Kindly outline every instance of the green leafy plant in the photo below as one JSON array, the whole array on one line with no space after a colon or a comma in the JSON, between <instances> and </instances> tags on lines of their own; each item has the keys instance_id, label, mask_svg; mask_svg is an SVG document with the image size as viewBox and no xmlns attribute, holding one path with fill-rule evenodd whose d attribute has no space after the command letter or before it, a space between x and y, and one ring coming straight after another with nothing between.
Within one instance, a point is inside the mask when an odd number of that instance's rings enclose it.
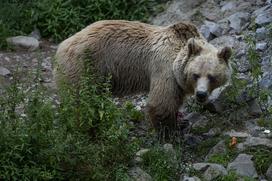
<instances>
[{"instance_id":1,"label":"green leafy plant","mask_svg":"<svg viewBox=\"0 0 272 181\"><path fill-rule=\"evenodd\" d=\"M80 30L84 27L98 20L113 19L119 19L134 20L147 21L150 16L155 13L162 10L162 1L148 0L140 0L136 1L126 0L55 0L44 0L22 1L17 0L9 1L4 0L0 2L0 16L3 17L2 22L0 22L0 33L5 32L5 34L1 34L0 41L2 45L0 46L4 47L4 39L8 36L19 34L29 34L35 26L40 30L43 37L52 38L56 41L60 41L70 36Z\"/></svg>"},{"instance_id":2,"label":"green leafy plant","mask_svg":"<svg viewBox=\"0 0 272 181\"><path fill-rule=\"evenodd\" d=\"M249 154L253 155L253 161L254 161L257 172L265 175L266 172L268 168L272 162L272 157L270 149L267 147L251 147L253 148L249 148L245 151Z\"/></svg>"},{"instance_id":3,"label":"green leafy plant","mask_svg":"<svg viewBox=\"0 0 272 181\"><path fill-rule=\"evenodd\" d=\"M94 82L92 80L99 80L92 75L91 71L87 69L80 82L81 90L75 90L63 87L61 91L60 105L54 103L46 94L42 86L39 82L40 73L37 70L34 80L38 81L30 89L16 78L3 94L0 100L1 111L0 120L0 179L7 180L65 180L69 179L76 180L107 180L111 179L118 180L124 180L129 177L127 173L129 161L133 158L135 152L138 148L138 139L130 140L128 136L129 131L129 127L127 123L131 115L127 113L125 108L118 108L112 101L108 83Z\"/></svg>"},{"instance_id":4,"label":"green leafy plant","mask_svg":"<svg viewBox=\"0 0 272 181\"><path fill-rule=\"evenodd\" d=\"M162 147L158 145L159 146L153 146L148 152L143 155L143 166L146 171L151 174L152 178L159 181L166 180L174 180L178 177L179 169L178 159L173 155L165 151Z\"/></svg>"}]
</instances>

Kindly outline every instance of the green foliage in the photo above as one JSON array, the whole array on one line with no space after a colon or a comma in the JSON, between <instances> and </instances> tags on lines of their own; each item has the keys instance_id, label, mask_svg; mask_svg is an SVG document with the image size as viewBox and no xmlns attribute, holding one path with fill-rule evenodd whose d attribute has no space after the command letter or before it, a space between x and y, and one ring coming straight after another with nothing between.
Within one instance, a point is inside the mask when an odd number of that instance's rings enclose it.
<instances>
[{"instance_id":1,"label":"green foliage","mask_svg":"<svg viewBox=\"0 0 272 181\"><path fill-rule=\"evenodd\" d=\"M234 172L229 172L228 175L220 177L221 178L217 178L218 181L233 181L241 179L241 180L246 181L253 181L255 180L249 177L243 177L239 176Z\"/></svg>"},{"instance_id":2,"label":"green foliage","mask_svg":"<svg viewBox=\"0 0 272 181\"><path fill-rule=\"evenodd\" d=\"M42 86L37 82L33 88L29 89L15 78L13 83L7 89L0 98L0 108L1 112L0 119L0 180L7 180L113 180L126 180L128 177L127 173L128 165L138 147L138 143L137 139L131 141L128 136L129 128L127 121L131 118L131 114L123 108L119 108L112 102L108 83L92 82L98 79L87 69L81 81L81 89L77 91L71 89L63 88L61 94L60 105L56 105L44 92ZM39 80L39 72L38 70L35 80Z\"/></svg>"},{"instance_id":3,"label":"green foliage","mask_svg":"<svg viewBox=\"0 0 272 181\"><path fill-rule=\"evenodd\" d=\"M202 141L201 143L197 145L195 149L193 151L195 152L196 156L200 157L204 155L207 155L210 149L214 146L219 142L220 138L216 137L218 138L213 138Z\"/></svg>"},{"instance_id":4,"label":"green foliage","mask_svg":"<svg viewBox=\"0 0 272 181\"><path fill-rule=\"evenodd\" d=\"M129 114L130 115L130 119L133 121L137 121L145 119L144 118L144 114L140 111L136 110L134 106L131 102L126 102L124 105L125 109Z\"/></svg>"},{"instance_id":5,"label":"green foliage","mask_svg":"<svg viewBox=\"0 0 272 181\"><path fill-rule=\"evenodd\" d=\"M143 164L144 170L145 170L151 175L153 179L158 181L171 180L175 180L178 178L179 168L178 160L174 155L170 153L165 151L161 146L158 145L153 147L148 152L143 155Z\"/></svg>"},{"instance_id":6,"label":"green foliage","mask_svg":"<svg viewBox=\"0 0 272 181\"><path fill-rule=\"evenodd\" d=\"M226 151L225 153L221 153L217 154L211 156L208 161L211 163L216 163L221 164L226 167L228 164L229 163L236 158L239 152L238 152L237 148L233 147L230 147L229 144L231 142L231 138L227 136L227 137L224 138L226 147ZM241 140L237 140L237 143L242 142L244 142Z\"/></svg>"},{"instance_id":7,"label":"green foliage","mask_svg":"<svg viewBox=\"0 0 272 181\"><path fill-rule=\"evenodd\" d=\"M40 30L43 37L52 37L56 42L64 39L75 33L84 27L96 21L106 19L119 19L134 20L147 21L152 14L162 9L161 1L149 0L81 0L43 0L21 1L17 0L9 1L5 0L0 2L0 17L4 17L0 23L0 40L2 48L4 45L3 39L12 35L28 33L36 27ZM4 34L1 32L7 32Z\"/></svg>"},{"instance_id":8,"label":"green foliage","mask_svg":"<svg viewBox=\"0 0 272 181\"><path fill-rule=\"evenodd\" d=\"M248 148L246 151L247 153L253 155L253 160L255 164L256 169L259 174L261 174L265 175L266 172L268 168L272 162L272 161L271 149L267 147L258 146L260 147L256 147Z\"/></svg>"}]
</instances>

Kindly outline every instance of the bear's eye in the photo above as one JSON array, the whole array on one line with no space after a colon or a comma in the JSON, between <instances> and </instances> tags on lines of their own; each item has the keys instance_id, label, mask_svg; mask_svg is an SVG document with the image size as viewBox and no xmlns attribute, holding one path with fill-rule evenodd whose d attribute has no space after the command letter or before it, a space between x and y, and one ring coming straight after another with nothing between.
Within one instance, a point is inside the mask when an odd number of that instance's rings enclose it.
<instances>
[{"instance_id":1,"label":"bear's eye","mask_svg":"<svg viewBox=\"0 0 272 181\"><path fill-rule=\"evenodd\" d=\"M216 78L213 76L209 74L208 77L209 81L213 83L216 82Z\"/></svg>"},{"instance_id":2,"label":"bear's eye","mask_svg":"<svg viewBox=\"0 0 272 181\"><path fill-rule=\"evenodd\" d=\"M193 79L196 80L200 77L199 74L193 74Z\"/></svg>"}]
</instances>

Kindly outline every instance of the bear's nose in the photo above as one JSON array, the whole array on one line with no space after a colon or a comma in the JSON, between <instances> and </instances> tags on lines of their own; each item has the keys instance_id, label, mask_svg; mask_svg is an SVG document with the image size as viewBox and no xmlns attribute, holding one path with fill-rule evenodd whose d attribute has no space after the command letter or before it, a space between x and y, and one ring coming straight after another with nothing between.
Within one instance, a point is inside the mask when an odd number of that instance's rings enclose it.
<instances>
[{"instance_id":1,"label":"bear's nose","mask_svg":"<svg viewBox=\"0 0 272 181\"><path fill-rule=\"evenodd\" d=\"M207 92L201 91L197 91L196 95L198 99L202 100L206 99L207 95Z\"/></svg>"}]
</instances>

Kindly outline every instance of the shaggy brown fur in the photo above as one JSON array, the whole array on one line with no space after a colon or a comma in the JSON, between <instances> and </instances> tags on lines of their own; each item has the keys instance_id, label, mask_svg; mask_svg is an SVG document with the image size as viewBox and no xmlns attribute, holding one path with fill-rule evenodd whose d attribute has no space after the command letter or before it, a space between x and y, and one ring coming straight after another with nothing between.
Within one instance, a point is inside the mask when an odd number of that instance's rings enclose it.
<instances>
[{"instance_id":1,"label":"shaggy brown fur","mask_svg":"<svg viewBox=\"0 0 272 181\"><path fill-rule=\"evenodd\" d=\"M161 125L173 128L176 124L176 116L179 106L181 105L186 94L194 94L193 86L195 87L190 78L188 78L193 70L187 71L188 62L194 62L195 57L201 57L203 52L207 60L210 56L212 60L216 59L212 69L207 66L206 72L210 72L220 64L221 68L218 76L224 77L230 73L227 72L228 66L224 61L219 61L218 50L206 42L200 34L195 26L188 23L180 23L165 27L151 25L138 22L118 20L110 20L106 21L100 21L92 24L61 43L58 49L56 56L57 64L54 73L57 82L63 79L73 84L77 84L86 56L86 51L88 56L93 62L95 69L100 75L105 76L111 73L112 79L112 90L114 95L122 95L140 92L149 92L147 110L149 118L157 129ZM220 81L217 85L221 85L226 81Z\"/></svg>"}]
</instances>

